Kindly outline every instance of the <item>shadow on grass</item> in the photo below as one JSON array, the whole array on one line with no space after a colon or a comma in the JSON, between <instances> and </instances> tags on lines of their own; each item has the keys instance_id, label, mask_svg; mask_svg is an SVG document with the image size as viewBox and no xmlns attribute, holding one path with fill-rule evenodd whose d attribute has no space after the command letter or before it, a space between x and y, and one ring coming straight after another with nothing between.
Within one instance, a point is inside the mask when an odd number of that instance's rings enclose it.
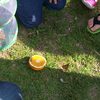
<instances>
[{"instance_id":1,"label":"shadow on grass","mask_svg":"<svg viewBox=\"0 0 100 100\"><path fill-rule=\"evenodd\" d=\"M100 98L100 77L85 75L80 73L72 72L64 72L61 70L60 69L48 68L48 65L44 70L40 71L34 71L29 68L27 62L28 58L25 58L21 59L12 61L10 60L0 59L0 80L13 82L20 86L23 92L24 98L24 100L33 100L34 97L34 100L99 100ZM6 67L5 65L6 62ZM52 64L51 66L53 66Z\"/></svg>"}]
</instances>

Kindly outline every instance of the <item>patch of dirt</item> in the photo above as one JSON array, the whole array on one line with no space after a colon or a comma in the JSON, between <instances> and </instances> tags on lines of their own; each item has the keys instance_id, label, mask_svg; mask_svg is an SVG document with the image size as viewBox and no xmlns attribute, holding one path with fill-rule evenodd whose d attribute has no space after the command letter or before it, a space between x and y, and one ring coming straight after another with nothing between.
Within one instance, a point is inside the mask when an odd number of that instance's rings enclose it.
<instances>
[{"instance_id":1,"label":"patch of dirt","mask_svg":"<svg viewBox=\"0 0 100 100\"><path fill-rule=\"evenodd\" d=\"M68 64L63 63L65 62L61 62L59 63L58 64L59 68L64 72L68 71L68 70L70 66L69 62Z\"/></svg>"},{"instance_id":2,"label":"patch of dirt","mask_svg":"<svg viewBox=\"0 0 100 100\"><path fill-rule=\"evenodd\" d=\"M77 18L68 12L66 12L63 17L66 19L66 22L68 26L66 28L65 33L70 33L71 33L73 28L74 28L73 24L76 19ZM69 34L65 34L67 35Z\"/></svg>"},{"instance_id":3,"label":"patch of dirt","mask_svg":"<svg viewBox=\"0 0 100 100\"><path fill-rule=\"evenodd\" d=\"M85 20L88 18L84 17L82 19L82 16L79 16L77 20L78 23L77 24L78 27L81 27L86 24L88 20Z\"/></svg>"},{"instance_id":4,"label":"patch of dirt","mask_svg":"<svg viewBox=\"0 0 100 100\"><path fill-rule=\"evenodd\" d=\"M100 100L100 99L99 96L100 98L99 94L100 96L100 91L99 87L95 86L93 86L89 91L89 96L90 100Z\"/></svg>"},{"instance_id":5,"label":"patch of dirt","mask_svg":"<svg viewBox=\"0 0 100 100\"><path fill-rule=\"evenodd\" d=\"M69 2L68 6L73 9L77 8L81 8L82 7L82 3L81 2L77 2L75 3L74 1L70 1L70 4Z\"/></svg>"},{"instance_id":6,"label":"patch of dirt","mask_svg":"<svg viewBox=\"0 0 100 100\"><path fill-rule=\"evenodd\" d=\"M74 16L67 12L66 12L64 16L65 18L66 19L67 19L69 23L72 23L74 20Z\"/></svg>"},{"instance_id":7,"label":"patch of dirt","mask_svg":"<svg viewBox=\"0 0 100 100\"><path fill-rule=\"evenodd\" d=\"M80 43L76 43L76 47L81 48L79 49L83 49L84 48L82 44Z\"/></svg>"},{"instance_id":8,"label":"patch of dirt","mask_svg":"<svg viewBox=\"0 0 100 100\"><path fill-rule=\"evenodd\" d=\"M49 39L48 41L48 37L44 37L40 40L35 49L35 50L44 51L52 53L56 55L57 54L63 54L63 53L60 49L60 47L58 41L58 36L59 35L55 34L53 36L49 38Z\"/></svg>"},{"instance_id":9,"label":"patch of dirt","mask_svg":"<svg viewBox=\"0 0 100 100\"><path fill-rule=\"evenodd\" d=\"M8 58L10 56L8 52L0 52L0 58Z\"/></svg>"},{"instance_id":10,"label":"patch of dirt","mask_svg":"<svg viewBox=\"0 0 100 100\"><path fill-rule=\"evenodd\" d=\"M80 28L87 23L88 19L88 14L83 15L79 15L75 16L70 14L71 13L66 12L68 13L65 13L64 18L65 16L66 21L68 24L67 28L66 29L66 33L70 33L73 31L73 27L74 29L77 24L77 27L81 27ZM74 25L73 26L73 24L74 24Z\"/></svg>"},{"instance_id":11,"label":"patch of dirt","mask_svg":"<svg viewBox=\"0 0 100 100\"><path fill-rule=\"evenodd\" d=\"M35 36L39 34L39 31L37 30L32 29L28 29L23 26L22 26L20 27L19 28L19 32L18 39L24 41L22 42L26 42L26 40L29 40L27 39L33 36Z\"/></svg>"}]
</instances>

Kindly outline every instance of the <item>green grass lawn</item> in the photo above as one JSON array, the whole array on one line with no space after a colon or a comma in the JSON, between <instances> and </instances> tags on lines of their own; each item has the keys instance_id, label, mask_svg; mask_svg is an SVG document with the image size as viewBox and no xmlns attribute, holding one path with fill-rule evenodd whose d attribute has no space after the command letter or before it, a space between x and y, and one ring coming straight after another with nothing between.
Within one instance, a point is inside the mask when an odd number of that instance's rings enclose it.
<instances>
[{"instance_id":1,"label":"green grass lawn","mask_svg":"<svg viewBox=\"0 0 100 100\"><path fill-rule=\"evenodd\" d=\"M0 80L13 82L20 86L21 90L22 89L24 100L100 100L100 34L93 35L87 32L86 25L87 27L87 21L90 17L94 16L97 12L97 9L92 11L87 9L84 5L82 5L80 1L76 0L69 0L67 5L63 10L59 11L50 11L44 8L44 21L39 27L31 29L27 29L23 27L23 26L19 24L19 30L18 39L15 45L5 52L0 53ZM30 56L35 54L39 54L45 56L47 60L47 64L44 70L40 71L35 71L31 70L28 66L28 60ZM64 70L60 69L64 65L65 65Z\"/></svg>"}]
</instances>

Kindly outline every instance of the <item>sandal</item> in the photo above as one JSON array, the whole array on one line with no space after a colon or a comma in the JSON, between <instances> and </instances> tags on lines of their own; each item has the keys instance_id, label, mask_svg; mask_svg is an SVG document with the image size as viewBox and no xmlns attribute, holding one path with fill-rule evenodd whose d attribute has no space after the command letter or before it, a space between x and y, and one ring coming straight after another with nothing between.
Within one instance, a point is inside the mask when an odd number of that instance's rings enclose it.
<instances>
[{"instance_id":1,"label":"sandal","mask_svg":"<svg viewBox=\"0 0 100 100\"><path fill-rule=\"evenodd\" d=\"M100 16L100 14L98 14L95 18L94 16L93 25L91 28L92 28L96 25L100 25L100 21L98 20L98 16ZM87 29L90 33L95 34L100 32L100 28L98 29L94 32L88 27L87 28Z\"/></svg>"}]
</instances>

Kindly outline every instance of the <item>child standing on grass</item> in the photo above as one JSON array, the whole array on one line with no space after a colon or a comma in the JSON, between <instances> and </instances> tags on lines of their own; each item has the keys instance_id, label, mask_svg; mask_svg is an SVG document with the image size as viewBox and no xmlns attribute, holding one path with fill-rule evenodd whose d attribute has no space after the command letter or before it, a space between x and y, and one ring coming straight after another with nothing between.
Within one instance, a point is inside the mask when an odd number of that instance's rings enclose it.
<instances>
[{"instance_id":1,"label":"child standing on grass","mask_svg":"<svg viewBox=\"0 0 100 100\"><path fill-rule=\"evenodd\" d=\"M42 21L42 11L43 5L47 7L48 9L55 10L59 10L63 8L64 8L65 4L66 4L66 0L17 0L18 2L18 6L17 15L19 19L24 25L25 26L29 28L31 28L39 25Z\"/></svg>"}]
</instances>

